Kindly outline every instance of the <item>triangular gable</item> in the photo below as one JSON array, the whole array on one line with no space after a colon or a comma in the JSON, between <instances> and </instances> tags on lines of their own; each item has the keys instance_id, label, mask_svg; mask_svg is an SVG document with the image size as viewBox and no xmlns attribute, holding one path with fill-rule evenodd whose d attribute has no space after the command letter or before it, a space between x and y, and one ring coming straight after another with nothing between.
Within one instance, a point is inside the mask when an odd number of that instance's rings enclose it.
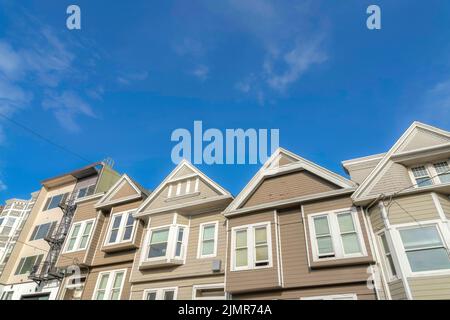
<instances>
[{"instance_id":1,"label":"triangular gable","mask_svg":"<svg viewBox=\"0 0 450 320\"><path fill-rule=\"evenodd\" d=\"M303 171L302 176L312 179L315 177L329 185L331 189L347 188L354 188L356 185L351 181L335 173L297 155L279 147L271 156L245 187L228 207L224 212L227 213L238 209L248 204L248 200L259 190L262 190L264 183L275 177L283 177L290 174ZM296 176L288 178L297 183ZM324 188L323 192L327 191L327 188Z\"/></svg>"},{"instance_id":2,"label":"triangular gable","mask_svg":"<svg viewBox=\"0 0 450 320\"><path fill-rule=\"evenodd\" d=\"M232 197L230 193L212 180L186 160L182 160L178 165L163 181L138 209L137 214L150 210L181 203L186 203L192 201L205 200L223 196L228 197ZM168 198L169 188L173 188L170 191L172 195L176 192L176 187L179 182L187 182L189 179L190 189L192 191L196 191L185 195L169 197ZM183 184L183 190L186 190L186 186ZM198 179L199 186L196 185Z\"/></svg>"},{"instance_id":3,"label":"triangular gable","mask_svg":"<svg viewBox=\"0 0 450 320\"><path fill-rule=\"evenodd\" d=\"M147 192L143 188L132 180L128 175L124 174L108 191L99 201L96 205L97 208L106 206L124 201L127 201L141 198Z\"/></svg>"},{"instance_id":4,"label":"triangular gable","mask_svg":"<svg viewBox=\"0 0 450 320\"><path fill-rule=\"evenodd\" d=\"M450 143L450 133L444 130L425 124L418 122L414 122L402 135L385 155L377 165L356 190L352 197L354 200L362 197L368 193L373 188L377 182L381 178L381 174L391 168L394 164L390 161L393 156L401 153Z\"/></svg>"}]
</instances>

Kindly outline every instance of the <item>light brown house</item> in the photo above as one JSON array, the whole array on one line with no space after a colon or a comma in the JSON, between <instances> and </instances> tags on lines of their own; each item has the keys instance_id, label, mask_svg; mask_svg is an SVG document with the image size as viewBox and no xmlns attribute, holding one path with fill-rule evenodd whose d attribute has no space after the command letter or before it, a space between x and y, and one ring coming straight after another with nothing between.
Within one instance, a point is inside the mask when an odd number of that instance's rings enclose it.
<instances>
[{"instance_id":1,"label":"light brown house","mask_svg":"<svg viewBox=\"0 0 450 320\"><path fill-rule=\"evenodd\" d=\"M131 268L136 250L141 241L143 228L141 222L133 218L133 213L142 202L150 193L125 174L105 193L97 194L78 202L76 211L58 263L58 267L68 269L67 275L60 293L60 299L107 300L125 300L129 299L131 285L129 280ZM72 273L77 267L81 268L81 274Z\"/></svg>"},{"instance_id":2,"label":"light brown house","mask_svg":"<svg viewBox=\"0 0 450 320\"><path fill-rule=\"evenodd\" d=\"M226 252L226 238L225 219L221 213L232 200L231 194L186 161L182 161L164 180L139 208L134 216L143 222L145 227L145 234L137 252L131 272L131 299L137 300L212 299L226 299L224 279Z\"/></svg>"},{"instance_id":3,"label":"light brown house","mask_svg":"<svg viewBox=\"0 0 450 320\"><path fill-rule=\"evenodd\" d=\"M342 162L354 181L361 183L352 197L355 205L364 206L368 219L376 254L380 263L378 268L382 281L380 287L384 287L387 299L450 299L450 198L450 132L417 122L414 122L396 142L388 152L381 154L346 161Z\"/></svg>"},{"instance_id":4,"label":"light brown house","mask_svg":"<svg viewBox=\"0 0 450 320\"><path fill-rule=\"evenodd\" d=\"M351 195L357 187L354 183L286 150L278 149L251 180L225 211L224 215L227 219L227 242L226 291L235 299L377 299L377 294L368 283L372 273L371 266L374 262L371 245L367 236L368 229L361 210L352 204Z\"/></svg>"}]
</instances>

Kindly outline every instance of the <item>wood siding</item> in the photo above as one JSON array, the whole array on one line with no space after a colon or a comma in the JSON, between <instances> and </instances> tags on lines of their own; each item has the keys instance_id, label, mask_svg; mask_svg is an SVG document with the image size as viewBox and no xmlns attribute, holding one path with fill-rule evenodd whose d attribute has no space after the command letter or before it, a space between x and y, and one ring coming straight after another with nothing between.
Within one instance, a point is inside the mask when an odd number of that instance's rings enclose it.
<instances>
[{"instance_id":1,"label":"wood siding","mask_svg":"<svg viewBox=\"0 0 450 320\"><path fill-rule=\"evenodd\" d=\"M406 300L407 298L405 290L403 283L401 279L393 281L389 283L388 284L388 285L392 300Z\"/></svg>"},{"instance_id":2,"label":"wood siding","mask_svg":"<svg viewBox=\"0 0 450 320\"><path fill-rule=\"evenodd\" d=\"M379 205L374 205L373 207L369 209L369 219L372 226L373 231L376 233L384 228L384 221L382 216L381 209L377 206Z\"/></svg>"},{"instance_id":3,"label":"wood siding","mask_svg":"<svg viewBox=\"0 0 450 320\"><path fill-rule=\"evenodd\" d=\"M418 128L411 138L407 139L399 148L398 152L403 152L428 147L435 146L450 142L449 138L430 131Z\"/></svg>"},{"instance_id":4,"label":"wood siding","mask_svg":"<svg viewBox=\"0 0 450 320\"><path fill-rule=\"evenodd\" d=\"M435 300L450 299L450 275L443 275L441 276L413 277L408 279L409 284L413 299L420 300Z\"/></svg>"},{"instance_id":5,"label":"wood siding","mask_svg":"<svg viewBox=\"0 0 450 320\"><path fill-rule=\"evenodd\" d=\"M423 221L435 219L439 219L438 211L433 201L431 194L427 193L428 194L422 194L409 196L400 198L396 198L395 202L393 202L390 208L386 208L390 224L396 224L409 223L419 221Z\"/></svg>"},{"instance_id":6,"label":"wood siding","mask_svg":"<svg viewBox=\"0 0 450 320\"><path fill-rule=\"evenodd\" d=\"M382 193L386 194L394 192L409 187L413 183L409 175L408 170L404 165L396 163L391 161L386 165L386 169L379 173L379 178L377 178L375 183L372 183L371 189L367 191L368 195L377 195Z\"/></svg>"},{"instance_id":7,"label":"wood siding","mask_svg":"<svg viewBox=\"0 0 450 320\"><path fill-rule=\"evenodd\" d=\"M112 201L124 198L135 195L138 195L137 191L125 180L122 186L120 188L110 199Z\"/></svg>"},{"instance_id":8,"label":"wood siding","mask_svg":"<svg viewBox=\"0 0 450 320\"><path fill-rule=\"evenodd\" d=\"M448 195L446 195L438 194L439 201L441 205L445 215L446 215L447 219L450 219L450 199Z\"/></svg>"}]
</instances>

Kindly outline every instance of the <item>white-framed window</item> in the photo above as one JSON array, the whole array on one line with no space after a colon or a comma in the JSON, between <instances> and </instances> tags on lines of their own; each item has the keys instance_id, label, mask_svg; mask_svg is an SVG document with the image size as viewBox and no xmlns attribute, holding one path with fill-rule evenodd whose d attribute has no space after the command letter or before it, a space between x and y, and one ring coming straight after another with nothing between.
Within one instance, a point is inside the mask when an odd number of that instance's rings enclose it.
<instances>
[{"instance_id":1,"label":"white-framed window","mask_svg":"<svg viewBox=\"0 0 450 320\"><path fill-rule=\"evenodd\" d=\"M251 269L266 268L272 266L271 228L270 222L264 222L255 224L236 227L232 228L232 246L231 265L232 271L246 270Z\"/></svg>"},{"instance_id":2,"label":"white-framed window","mask_svg":"<svg viewBox=\"0 0 450 320\"><path fill-rule=\"evenodd\" d=\"M177 258L178 259L184 259L186 251L188 235L188 227L183 225L171 225L159 227L149 229L148 234L147 248L145 252L146 254L143 258L144 261L160 260Z\"/></svg>"},{"instance_id":3,"label":"white-framed window","mask_svg":"<svg viewBox=\"0 0 450 320\"><path fill-rule=\"evenodd\" d=\"M144 291L144 300L176 300L177 298L178 287L171 287L169 288L148 289Z\"/></svg>"},{"instance_id":4,"label":"white-framed window","mask_svg":"<svg viewBox=\"0 0 450 320\"><path fill-rule=\"evenodd\" d=\"M108 232L105 241L106 239L105 245L110 245L132 241L133 235L134 237L134 232L136 221L133 217L133 211L129 211L125 212L119 212L112 215L110 221Z\"/></svg>"},{"instance_id":5,"label":"white-framed window","mask_svg":"<svg viewBox=\"0 0 450 320\"><path fill-rule=\"evenodd\" d=\"M319 213L312 214L308 216L309 228L313 254L313 260L317 261L347 258L359 257L367 255L357 211L354 209L342 209L329 212Z\"/></svg>"},{"instance_id":6,"label":"white-framed window","mask_svg":"<svg viewBox=\"0 0 450 320\"><path fill-rule=\"evenodd\" d=\"M0 228L0 235L3 236L10 236L12 230L16 222L16 218L10 217L6 217L8 218L3 218L5 219L3 225L4 226Z\"/></svg>"},{"instance_id":7,"label":"white-framed window","mask_svg":"<svg viewBox=\"0 0 450 320\"><path fill-rule=\"evenodd\" d=\"M89 196L94 194L95 186L95 184L88 186L79 189L77 193L77 199L78 199Z\"/></svg>"},{"instance_id":8,"label":"white-framed window","mask_svg":"<svg viewBox=\"0 0 450 320\"><path fill-rule=\"evenodd\" d=\"M4 291L0 300L12 300L13 295L13 291Z\"/></svg>"},{"instance_id":9,"label":"white-framed window","mask_svg":"<svg viewBox=\"0 0 450 320\"><path fill-rule=\"evenodd\" d=\"M197 285L193 285L193 292L192 299L195 300L226 300L227 296L225 292L224 286L223 282L219 284Z\"/></svg>"},{"instance_id":10,"label":"white-framed window","mask_svg":"<svg viewBox=\"0 0 450 320\"><path fill-rule=\"evenodd\" d=\"M379 242L381 246L382 251L389 280L393 280L397 278L397 274L395 266L390 248L387 240L386 236L387 235L383 232L379 234Z\"/></svg>"},{"instance_id":11,"label":"white-framed window","mask_svg":"<svg viewBox=\"0 0 450 320\"><path fill-rule=\"evenodd\" d=\"M199 178L197 177L193 177L189 178L185 178L175 182L171 182L168 186L168 192L167 197L170 198L182 196L186 195L195 194L199 192Z\"/></svg>"},{"instance_id":12,"label":"white-framed window","mask_svg":"<svg viewBox=\"0 0 450 320\"><path fill-rule=\"evenodd\" d=\"M85 250L87 246L90 239L95 219L88 220L73 223L68 236L67 243L65 248L65 252L73 252L81 250Z\"/></svg>"},{"instance_id":13,"label":"white-framed window","mask_svg":"<svg viewBox=\"0 0 450 320\"><path fill-rule=\"evenodd\" d=\"M443 271L450 271L450 252L437 224L432 224L430 225L423 225L408 227L398 228L398 231L409 266L412 273Z\"/></svg>"},{"instance_id":14,"label":"white-framed window","mask_svg":"<svg viewBox=\"0 0 450 320\"><path fill-rule=\"evenodd\" d=\"M120 300L121 295L126 275L126 269L117 270L104 272L100 272L98 276L96 286L93 297L93 300Z\"/></svg>"},{"instance_id":15,"label":"white-framed window","mask_svg":"<svg viewBox=\"0 0 450 320\"><path fill-rule=\"evenodd\" d=\"M357 295L353 293L352 294L348 294L330 295L322 296L304 297L300 299L302 300L357 300Z\"/></svg>"},{"instance_id":16,"label":"white-framed window","mask_svg":"<svg viewBox=\"0 0 450 320\"><path fill-rule=\"evenodd\" d=\"M410 168L409 172L412 180L416 188L417 188L444 183L450 183L450 163L447 159L439 161L418 165Z\"/></svg>"},{"instance_id":17,"label":"white-framed window","mask_svg":"<svg viewBox=\"0 0 450 320\"><path fill-rule=\"evenodd\" d=\"M218 234L218 221L213 222L201 223L199 229L199 237L197 258L209 258L217 256Z\"/></svg>"}]
</instances>

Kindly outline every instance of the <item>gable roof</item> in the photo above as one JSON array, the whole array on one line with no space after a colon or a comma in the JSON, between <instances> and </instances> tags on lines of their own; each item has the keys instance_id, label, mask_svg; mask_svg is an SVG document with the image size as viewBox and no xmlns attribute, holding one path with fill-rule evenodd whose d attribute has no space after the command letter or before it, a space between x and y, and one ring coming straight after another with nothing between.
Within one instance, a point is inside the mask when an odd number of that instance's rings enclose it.
<instances>
[{"instance_id":1,"label":"gable roof","mask_svg":"<svg viewBox=\"0 0 450 320\"><path fill-rule=\"evenodd\" d=\"M154 191L141 205L136 211L135 215L138 215L144 212L146 207L157 197L167 184L172 183L170 182L181 180L189 177L193 177L197 176L203 180L206 184L218 193L220 197L232 198L232 195L226 190L207 176L197 168L187 161L188 160L183 159L172 171L160 184Z\"/></svg>"},{"instance_id":2,"label":"gable roof","mask_svg":"<svg viewBox=\"0 0 450 320\"><path fill-rule=\"evenodd\" d=\"M278 148L264 164L244 188L236 197L234 201L225 209L224 213L226 214L231 212L240 208L267 177L272 177L291 172L306 170L342 188L352 188L357 187L355 183L333 172L310 161L282 148Z\"/></svg>"},{"instance_id":3,"label":"gable roof","mask_svg":"<svg viewBox=\"0 0 450 320\"><path fill-rule=\"evenodd\" d=\"M150 192L144 188L134 180L127 175L128 174L123 174L119 179L106 193L96 204L95 207L98 208L105 207L126 201L137 199L148 196ZM117 199L113 199L117 192L122 188L125 183L128 183L131 188L135 190L136 194L131 196L119 198Z\"/></svg>"},{"instance_id":4,"label":"gable roof","mask_svg":"<svg viewBox=\"0 0 450 320\"><path fill-rule=\"evenodd\" d=\"M407 145L418 131L421 130L434 134L438 136L444 137L450 142L450 132L441 129L416 121L411 124L411 125L403 134L383 157L375 167L372 171L360 185L352 196L352 199L355 200L363 196L365 191L372 185L374 181L389 162L389 161L395 153L403 151Z\"/></svg>"}]
</instances>

